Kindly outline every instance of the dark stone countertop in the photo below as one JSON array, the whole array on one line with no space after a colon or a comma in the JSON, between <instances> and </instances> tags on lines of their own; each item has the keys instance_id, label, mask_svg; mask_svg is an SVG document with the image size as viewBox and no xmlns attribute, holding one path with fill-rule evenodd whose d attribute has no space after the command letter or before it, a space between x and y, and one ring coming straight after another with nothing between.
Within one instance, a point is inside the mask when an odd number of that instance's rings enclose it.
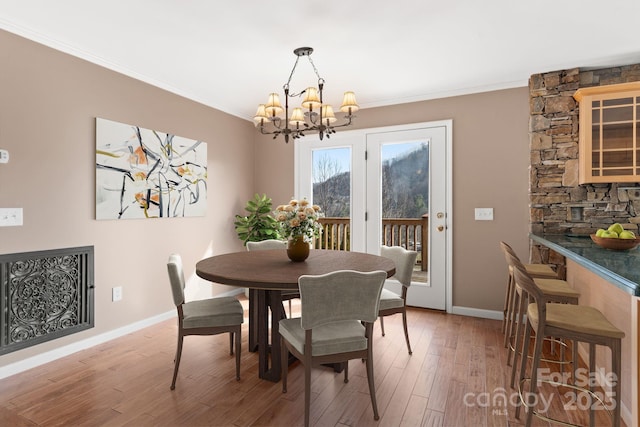
<instances>
[{"instance_id":1,"label":"dark stone countertop","mask_svg":"<svg viewBox=\"0 0 640 427\"><path fill-rule=\"evenodd\" d=\"M602 248L594 243L589 236L541 235L529 234L532 240L553 250L605 279L629 294L640 297L640 247L624 251L615 251Z\"/></svg>"}]
</instances>

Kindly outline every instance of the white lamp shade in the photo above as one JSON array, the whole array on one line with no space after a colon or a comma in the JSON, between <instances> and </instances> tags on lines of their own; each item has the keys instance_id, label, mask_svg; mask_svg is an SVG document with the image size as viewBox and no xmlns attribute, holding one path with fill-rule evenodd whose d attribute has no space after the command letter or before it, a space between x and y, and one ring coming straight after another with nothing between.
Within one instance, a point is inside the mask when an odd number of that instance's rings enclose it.
<instances>
[{"instance_id":1,"label":"white lamp shade","mask_svg":"<svg viewBox=\"0 0 640 427\"><path fill-rule=\"evenodd\" d=\"M270 93L267 102L265 105L265 111L267 115L272 117L280 115L284 111L280 103L279 99L279 95L276 93Z\"/></svg>"},{"instance_id":2,"label":"white lamp shade","mask_svg":"<svg viewBox=\"0 0 640 427\"><path fill-rule=\"evenodd\" d=\"M312 110L321 106L319 95L317 88L313 87L308 87L305 92L305 97L302 103L302 107Z\"/></svg>"},{"instance_id":3,"label":"white lamp shade","mask_svg":"<svg viewBox=\"0 0 640 427\"><path fill-rule=\"evenodd\" d=\"M289 123L293 126L299 127L299 126L304 124L305 120L304 118L304 114L301 107L297 107L293 109Z\"/></svg>"},{"instance_id":4,"label":"white lamp shade","mask_svg":"<svg viewBox=\"0 0 640 427\"><path fill-rule=\"evenodd\" d=\"M263 123L269 120L269 118L267 114L266 115L265 105L263 104L259 104L258 108L255 115L253 119L256 125Z\"/></svg>"},{"instance_id":5,"label":"white lamp shade","mask_svg":"<svg viewBox=\"0 0 640 427\"><path fill-rule=\"evenodd\" d=\"M351 91L346 91L344 95L342 104L340 108L340 111L351 114L359 110L359 107L356 101L355 94Z\"/></svg>"},{"instance_id":6,"label":"white lamp shade","mask_svg":"<svg viewBox=\"0 0 640 427\"><path fill-rule=\"evenodd\" d=\"M327 125L327 126L333 123L337 120L334 114L333 109L331 105L323 105L322 108L322 120L323 124Z\"/></svg>"}]
</instances>

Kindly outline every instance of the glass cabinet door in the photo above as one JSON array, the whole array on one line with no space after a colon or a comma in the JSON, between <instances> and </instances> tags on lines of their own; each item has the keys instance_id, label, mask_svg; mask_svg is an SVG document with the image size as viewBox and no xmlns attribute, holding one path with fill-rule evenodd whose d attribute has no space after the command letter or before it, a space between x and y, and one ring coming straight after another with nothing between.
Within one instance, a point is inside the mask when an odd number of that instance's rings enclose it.
<instances>
[{"instance_id":1,"label":"glass cabinet door","mask_svg":"<svg viewBox=\"0 0 640 427\"><path fill-rule=\"evenodd\" d=\"M640 182L640 124L640 82L580 89L573 95L580 103L580 143L579 147L580 165L580 183L611 182Z\"/></svg>"}]
</instances>

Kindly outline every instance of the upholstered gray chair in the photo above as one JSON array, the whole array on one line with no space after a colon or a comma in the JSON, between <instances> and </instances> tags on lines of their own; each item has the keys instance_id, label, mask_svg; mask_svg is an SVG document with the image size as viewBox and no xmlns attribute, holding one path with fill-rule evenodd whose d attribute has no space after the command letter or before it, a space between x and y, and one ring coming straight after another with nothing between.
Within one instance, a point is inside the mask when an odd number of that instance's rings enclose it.
<instances>
[{"instance_id":1,"label":"upholstered gray chair","mask_svg":"<svg viewBox=\"0 0 640 427\"><path fill-rule=\"evenodd\" d=\"M256 242L247 242L246 247L248 251L263 250L267 250L282 249L286 250L287 246L287 242L282 240L270 239ZM298 290L287 290L285 291L281 291L282 301L288 301L289 309L289 317L293 316L292 315L292 305L291 300L295 299L300 297Z\"/></svg>"},{"instance_id":2,"label":"upholstered gray chair","mask_svg":"<svg viewBox=\"0 0 640 427\"><path fill-rule=\"evenodd\" d=\"M281 335L283 393L287 392L288 351L303 363L305 371L305 426L309 426L311 369L313 365L332 363L344 363L344 381L348 383L348 359L365 359L370 394L375 420L379 419L375 394L372 353L372 334L373 326L378 314L380 295L386 276L385 271L363 272L344 270L315 276L304 275L299 278L299 286L301 298L301 318L284 319L279 322L279 331Z\"/></svg>"},{"instance_id":3,"label":"upholstered gray chair","mask_svg":"<svg viewBox=\"0 0 640 427\"><path fill-rule=\"evenodd\" d=\"M174 373L170 389L174 390L180 362L184 336L193 335L214 335L228 332L230 336L230 355L234 353L233 347L235 335L236 379L240 381L241 330L241 326L244 320L243 309L241 303L233 297L221 297L185 302L184 292L185 282L181 257L176 254L171 254L168 260L167 266L174 302L176 306L178 315L178 336L177 349L174 364Z\"/></svg>"},{"instance_id":4,"label":"upholstered gray chair","mask_svg":"<svg viewBox=\"0 0 640 427\"><path fill-rule=\"evenodd\" d=\"M388 258L394 261L396 267L396 271L393 277L402 285L401 296L388 289L383 289L381 294L379 315L381 324L382 335L384 336L385 334L383 317L398 313L402 313L405 338L409 354L412 354L408 332L406 312L406 299L407 291L410 286L414 267L417 255L416 251L407 250L399 246L387 246L383 245L381 248L381 256Z\"/></svg>"}]
</instances>

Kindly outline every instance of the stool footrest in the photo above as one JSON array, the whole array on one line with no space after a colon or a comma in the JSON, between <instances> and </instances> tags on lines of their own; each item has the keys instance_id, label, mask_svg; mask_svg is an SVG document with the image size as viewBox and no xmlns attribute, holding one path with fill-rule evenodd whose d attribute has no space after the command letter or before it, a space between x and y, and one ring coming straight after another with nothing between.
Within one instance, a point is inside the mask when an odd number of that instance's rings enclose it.
<instances>
[{"instance_id":1,"label":"stool footrest","mask_svg":"<svg viewBox=\"0 0 640 427\"><path fill-rule=\"evenodd\" d=\"M606 409L608 416L613 415L608 406L598 394L589 389L571 384L550 380L538 380L539 383L544 383L556 387L564 387L586 393L592 398L588 407L593 411L594 399L598 402L605 411ZM525 400L523 394L522 387L525 382L531 381L531 378L522 378L518 384L518 394L521 404L529 410L533 411L533 415L540 419L565 426L576 427L585 427L579 424L574 424L567 421L549 417L540 413L534 409L534 406L530 406ZM537 395L539 395L540 391L539 389Z\"/></svg>"}]
</instances>

